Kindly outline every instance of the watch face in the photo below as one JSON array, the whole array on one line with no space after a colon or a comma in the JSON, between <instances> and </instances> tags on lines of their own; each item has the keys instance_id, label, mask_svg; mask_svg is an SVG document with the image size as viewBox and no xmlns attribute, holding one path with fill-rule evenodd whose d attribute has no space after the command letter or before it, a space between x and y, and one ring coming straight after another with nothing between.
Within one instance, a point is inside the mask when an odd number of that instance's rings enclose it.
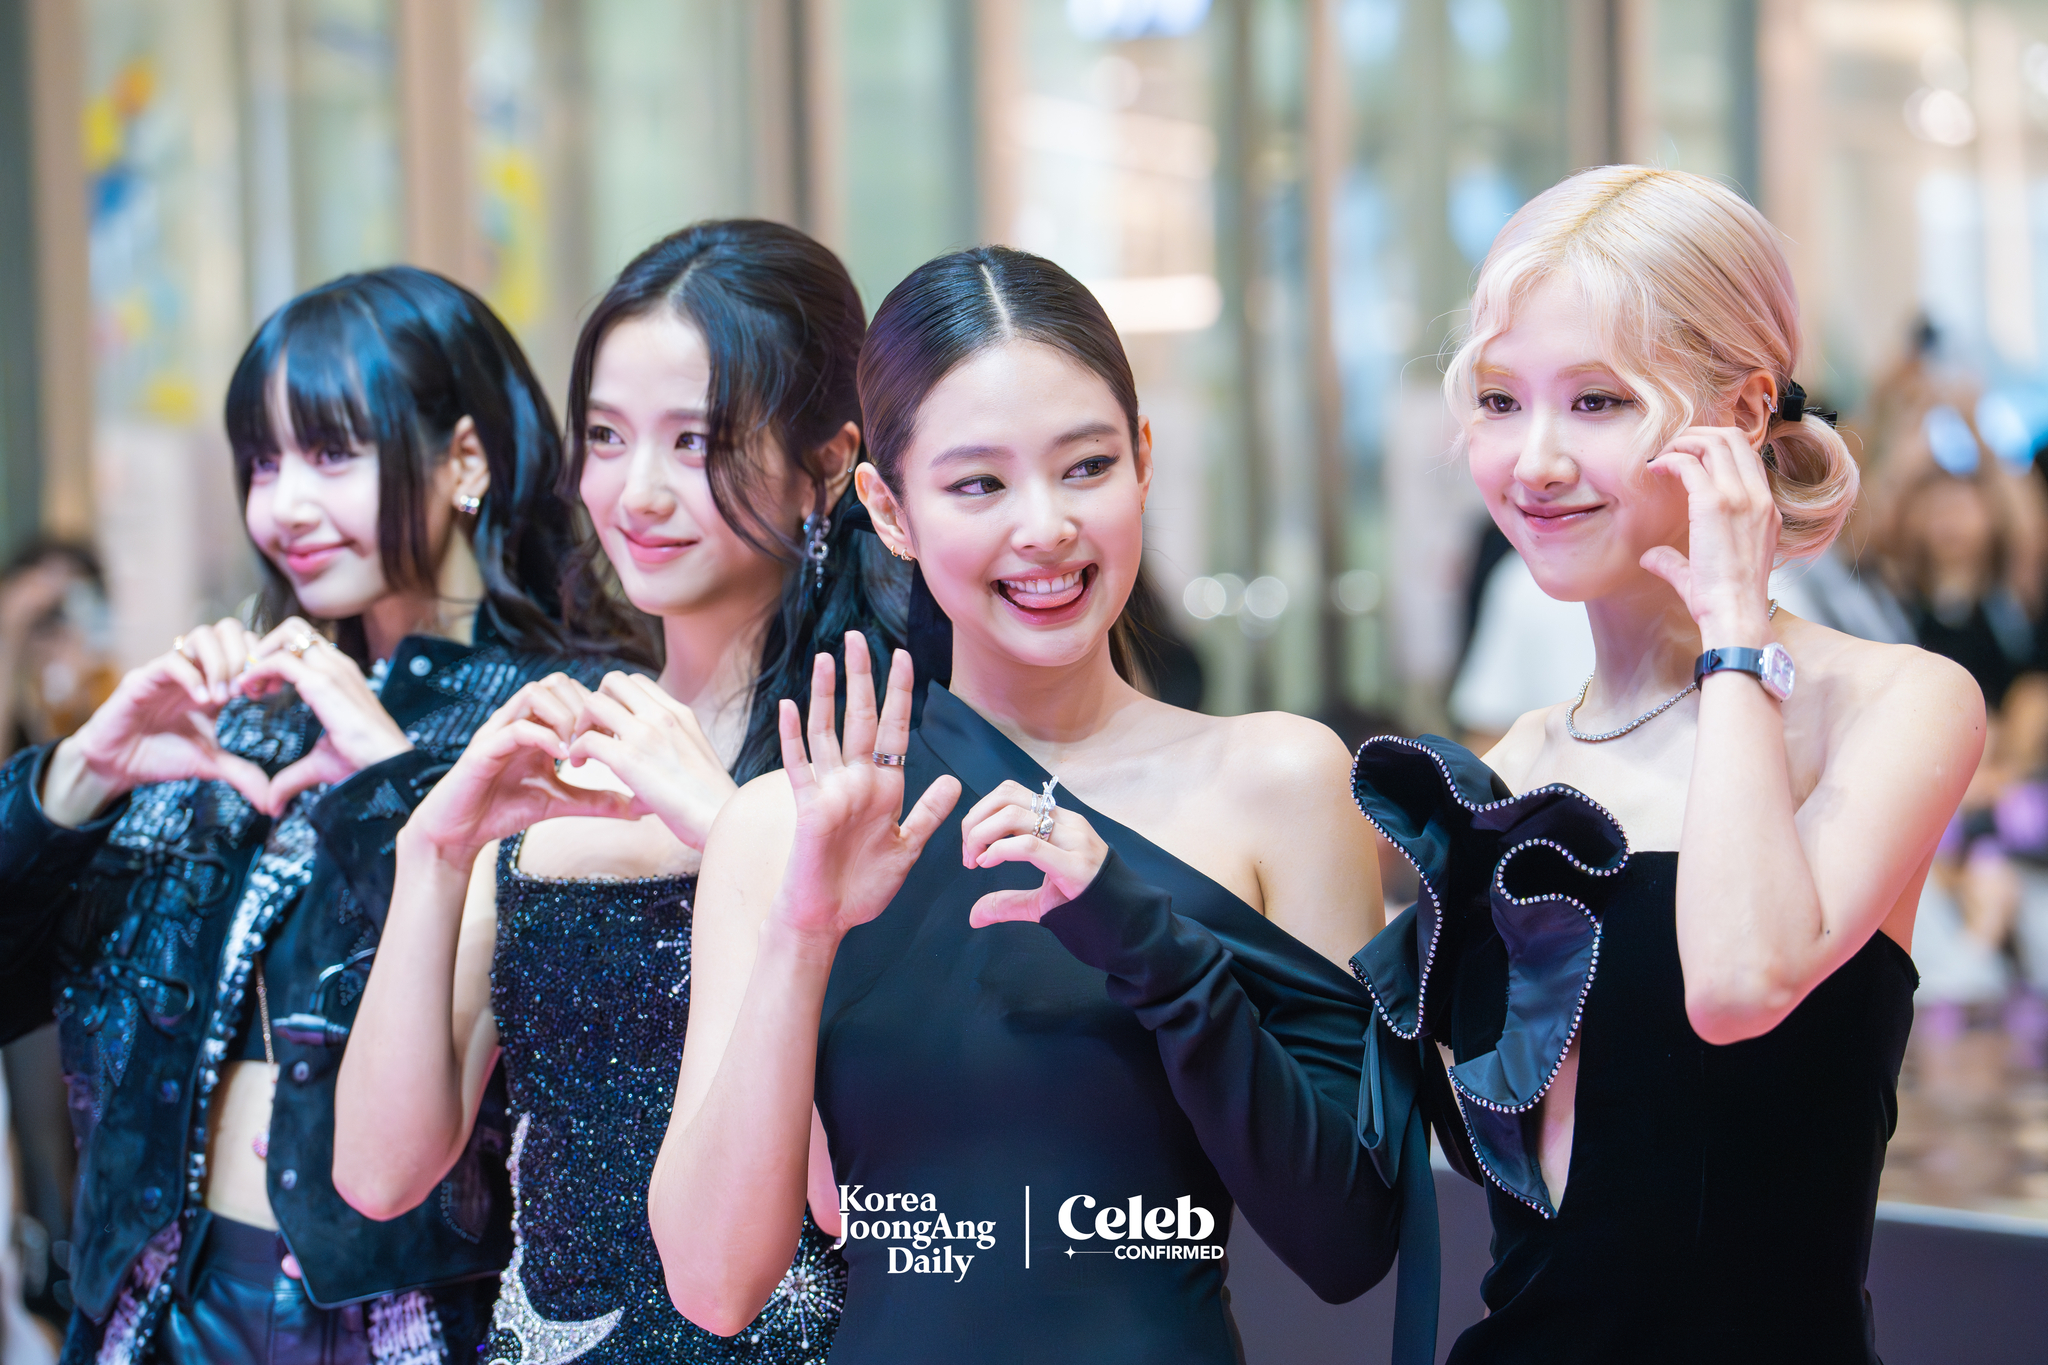
<instances>
[{"instance_id":1,"label":"watch face","mask_svg":"<svg viewBox=\"0 0 2048 1365\"><path fill-rule=\"evenodd\" d=\"M1759 679L1766 691L1781 701L1788 699L1794 688L1796 671L1791 656L1780 644L1773 642L1764 647L1760 666Z\"/></svg>"}]
</instances>

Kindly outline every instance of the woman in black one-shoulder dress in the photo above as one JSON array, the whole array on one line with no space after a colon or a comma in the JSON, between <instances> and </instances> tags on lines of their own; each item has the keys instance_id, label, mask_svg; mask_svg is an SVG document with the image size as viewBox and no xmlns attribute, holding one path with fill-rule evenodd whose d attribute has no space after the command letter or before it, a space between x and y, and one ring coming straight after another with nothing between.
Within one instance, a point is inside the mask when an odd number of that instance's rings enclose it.
<instances>
[{"instance_id":1,"label":"woman in black one-shoulder dress","mask_svg":"<svg viewBox=\"0 0 2048 1365\"><path fill-rule=\"evenodd\" d=\"M1339 965L1377 926L1379 908L1355 893L1377 881L1368 828L1343 804L1347 755L1325 728L1292 716L1202 717L1147 698L1128 682L1119 618L1137 577L1152 454L1125 358L1100 305L1052 263L998 247L929 262L882 304L862 353L861 390L871 455L858 486L885 544L917 559L911 630L918 675L934 679L911 733L911 658L897 655L879 719L866 654L851 642L844 745L832 722L830 660L814 680L807 756L793 701L783 708L784 769L742 790L708 844L698 904L695 998L672 1124L650 1190L650 1217L677 1306L717 1331L745 1322L771 1290L808 1182L813 1209L837 1198L850 1280L834 1365L1112 1360L1160 1365L1230 1365L1242 1356L1228 1308L1223 1250L1236 1211L1326 1299L1355 1297L1386 1273L1404 1208L1354 1134L1359 1039L1371 1023L1367 996Z\"/></svg>"},{"instance_id":2,"label":"woman in black one-shoulder dress","mask_svg":"<svg viewBox=\"0 0 2048 1365\"><path fill-rule=\"evenodd\" d=\"M1875 1364L1885 1313L1863 1290L1876 1196L1917 978L1908 953L1920 886L1984 741L1982 698L1959 667L1910 647L1867 644L1779 612L1766 594L1773 565L1822 552L1850 513L1857 471L1831 421L1791 378L1801 344L1790 276L1771 225L1725 186L1678 172L1615 166L1579 175L1532 201L1504 229L1478 278L1472 334L1447 376L1476 484L1547 593L1587 603L1598 667L1578 698L1524 717L1483 762L1447 740L1375 739L1360 751L1354 779L1359 806L1422 872L1422 899L1354 959L1382 1014L1381 1037L1449 1047L1459 1122L1438 1130L1454 1162L1487 1185L1495 1232L1484 1319L1461 1336L1449 1358L1460 1365L1725 1361Z\"/></svg>"}]
</instances>

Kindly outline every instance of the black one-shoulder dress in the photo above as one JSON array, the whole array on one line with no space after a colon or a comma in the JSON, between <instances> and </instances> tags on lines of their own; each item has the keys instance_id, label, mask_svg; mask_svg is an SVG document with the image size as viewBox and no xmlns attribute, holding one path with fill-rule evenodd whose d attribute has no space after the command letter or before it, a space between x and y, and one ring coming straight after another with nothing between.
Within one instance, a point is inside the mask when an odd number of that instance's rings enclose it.
<instances>
[{"instance_id":1,"label":"black one-shoulder dress","mask_svg":"<svg viewBox=\"0 0 2048 1365\"><path fill-rule=\"evenodd\" d=\"M1606 810L1568 785L1545 786L1516 797L1481 760L1446 739L1374 739L1361 749L1353 779L1360 808L1419 868L1422 896L1353 960L1393 1033L1447 1044L1456 1060L1448 1076L1462 1120L1439 1128L1452 1160L1488 1184L1495 1261L1481 1288L1490 1315L1460 1336L1449 1358L1458 1365L1743 1361L1875 1365L1874 1321L1864 1284L1878 1187L1918 976L1908 954L1879 932L1767 1035L1730 1046L1708 1046L1689 1026L1675 929L1676 852L1634 852ZM1553 1201L1538 1164L1538 1106L1575 1037L1580 1045L1570 1172L1562 1203Z\"/></svg>"},{"instance_id":2,"label":"black one-shoulder dress","mask_svg":"<svg viewBox=\"0 0 2048 1365\"><path fill-rule=\"evenodd\" d=\"M1093 884L1042 921L970 928L969 909L988 890L1037 885L1043 875L1027 864L964 870L958 816L1007 777L1039 788L1047 774L966 705L934 685L908 750L906 807L942 772L957 775L966 791L888 908L841 943L821 1018L816 1092L848 1218L846 1310L831 1354L834 1365L1112 1361L1136 1365L1227 1365L1243 1358L1227 1303L1223 1249L1236 1205L1283 1258L1328 1299L1350 1298L1377 1282L1392 1258L1399 1207L1354 1134L1360 1043L1372 1008L1359 983L1202 874L1062 792L1113 850Z\"/></svg>"}]
</instances>

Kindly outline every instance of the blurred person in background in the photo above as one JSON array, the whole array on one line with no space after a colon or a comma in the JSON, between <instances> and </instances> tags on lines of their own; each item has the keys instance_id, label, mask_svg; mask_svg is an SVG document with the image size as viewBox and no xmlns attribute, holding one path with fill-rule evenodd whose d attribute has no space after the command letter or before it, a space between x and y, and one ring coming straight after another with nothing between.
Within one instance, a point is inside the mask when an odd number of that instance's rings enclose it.
<instances>
[{"instance_id":1,"label":"blurred person in background","mask_svg":"<svg viewBox=\"0 0 2048 1365\"><path fill-rule=\"evenodd\" d=\"M780 765L776 703L806 689L815 654L840 652L851 630L888 649L903 641L907 575L872 533L851 487L861 445L854 365L866 323L858 292L837 256L804 234L778 224L746 220L699 223L655 244L628 265L585 323L569 379L570 476L629 601L661 624L665 662L658 682L612 673L594 695L567 677L527 687L493 717L403 832L386 948L369 980L337 1099L336 1187L371 1217L395 1217L432 1196L466 1146L493 1062L502 1054L516 1126L514 1195L521 1242L495 1309L490 1358L632 1363L658 1359L800 1365L825 1358L844 1304L845 1266L814 1218L799 1213L795 1252L758 1317L736 1334L714 1335L675 1311L649 1229L647 1194L692 1010L693 905L702 848L713 822L740 785ZM837 1224L836 1201L816 1215Z\"/></svg>"},{"instance_id":2,"label":"blurred person in background","mask_svg":"<svg viewBox=\"0 0 2048 1365\"><path fill-rule=\"evenodd\" d=\"M1874 543L1885 574L1921 646L1957 661L1976 679L1988 707L1995 715L2018 677L2037 666L2036 618L2043 590L2042 518L2033 481L2013 476L1981 441L1961 402L1938 403L1907 419L1907 432L1888 441L1890 452L1872 502L1882 517Z\"/></svg>"},{"instance_id":3,"label":"blurred person in background","mask_svg":"<svg viewBox=\"0 0 2048 1365\"><path fill-rule=\"evenodd\" d=\"M1986 700L1989 729L1984 754L1923 891L1923 924L1914 952L1922 973L1923 1029L1934 1039L1952 1036L1963 1027L1966 1006L2000 1006L2019 1062L2038 1066L2048 1024L2040 993L2048 984L2048 829L2043 829L2043 768L2048 759L2048 684L2039 619L2044 553L2042 490L2036 480L2008 469L1979 436L1973 417L1975 392L1970 386L1925 379L1919 386L1920 407L1893 398L1871 435L1885 458L1871 495L1872 557L1890 584L1921 645L1953 659L1969 671Z\"/></svg>"},{"instance_id":4,"label":"blurred person in background","mask_svg":"<svg viewBox=\"0 0 2048 1365\"><path fill-rule=\"evenodd\" d=\"M476 296L429 272L397 267L342 278L293 299L265 322L235 368L224 408L246 526L265 579L252 616L193 628L134 671L70 738L24 751L0 771L0 951L15 989L0 1004L0 1038L57 1016L81 1167L70 1267L75 1307L63 1354L66 1362L426 1362L470 1360L511 1245L501 1106L482 1124L433 1206L381 1225L345 1206L329 1182L334 1074L391 892L391 839L485 717L528 680L570 665L594 680L619 637L606 619L583 636L562 625L558 587L577 537L558 494L562 446L545 396L509 332Z\"/></svg>"},{"instance_id":5,"label":"blurred person in background","mask_svg":"<svg viewBox=\"0 0 2048 1365\"><path fill-rule=\"evenodd\" d=\"M49 1365L56 1360L57 1333L49 1325L26 1311L22 1240L14 1235L18 1213L12 1154L5 1139L10 1126L10 1092L4 1075L0 1075L0 1365Z\"/></svg>"},{"instance_id":6,"label":"blurred person in background","mask_svg":"<svg viewBox=\"0 0 2048 1365\"><path fill-rule=\"evenodd\" d=\"M86 546L65 541L37 540L22 548L0 574L0 723L0 759L27 745L51 743L70 734L110 695L119 676L111 655L105 584L97 556Z\"/></svg>"},{"instance_id":7,"label":"blurred person in background","mask_svg":"<svg viewBox=\"0 0 2048 1365\"><path fill-rule=\"evenodd\" d=\"M67 541L39 538L22 547L0 574L0 758L26 746L51 743L70 734L110 695L119 677L110 649L110 616L100 562L89 546ZM70 1204L76 1165L55 1030L45 1026L6 1044L5 1061L21 1180L12 1221L20 1252L20 1282L32 1307L61 1325L71 1308L62 1258L68 1246ZM41 985L32 975L20 988L41 995Z\"/></svg>"}]
</instances>

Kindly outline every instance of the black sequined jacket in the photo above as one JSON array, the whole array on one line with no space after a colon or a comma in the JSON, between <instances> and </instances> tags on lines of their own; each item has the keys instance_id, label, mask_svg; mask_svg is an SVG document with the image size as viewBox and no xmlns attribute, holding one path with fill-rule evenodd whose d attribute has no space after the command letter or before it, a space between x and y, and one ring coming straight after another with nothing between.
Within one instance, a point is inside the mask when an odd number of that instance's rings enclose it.
<instances>
[{"instance_id":1,"label":"black sequined jacket","mask_svg":"<svg viewBox=\"0 0 2048 1365\"><path fill-rule=\"evenodd\" d=\"M417 747L335 785L301 794L278 820L260 814L226 783L187 780L142 787L86 827L64 830L43 816L37 795L49 750L28 749L0 770L0 1042L57 1017L81 1164L71 1269L80 1330L144 1336L178 1281L178 1244L202 1204L213 1092L254 1013L253 960L263 957L279 1074L267 1156L270 1202L315 1301L328 1306L497 1273L511 1252L502 1102L487 1100L470 1145L434 1199L389 1223L368 1220L344 1203L331 1184L334 1085L340 1057L389 903L396 832L481 723L522 684L559 668L594 684L604 667L516 653L491 639L471 648L436 638L410 637L393 656L380 699ZM315 744L321 726L303 702L231 702L216 722L221 745L275 773Z\"/></svg>"}]
</instances>

